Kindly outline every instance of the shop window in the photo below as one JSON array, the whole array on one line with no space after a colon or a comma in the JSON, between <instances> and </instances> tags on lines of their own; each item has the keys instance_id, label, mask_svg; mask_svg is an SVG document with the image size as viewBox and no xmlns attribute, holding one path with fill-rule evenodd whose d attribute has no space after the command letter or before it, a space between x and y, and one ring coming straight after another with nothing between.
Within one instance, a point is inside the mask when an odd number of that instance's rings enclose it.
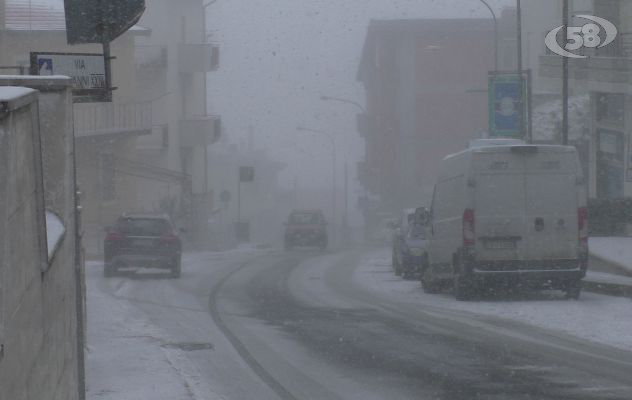
<instances>
[{"instance_id":1,"label":"shop window","mask_svg":"<svg viewBox=\"0 0 632 400\"><path fill-rule=\"evenodd\" d=\"M606 121L610 122L623 123L624 117L624 94L614 94L602 93L597 95L596 114L596 121Z\"/></svg>"}]
</instances>

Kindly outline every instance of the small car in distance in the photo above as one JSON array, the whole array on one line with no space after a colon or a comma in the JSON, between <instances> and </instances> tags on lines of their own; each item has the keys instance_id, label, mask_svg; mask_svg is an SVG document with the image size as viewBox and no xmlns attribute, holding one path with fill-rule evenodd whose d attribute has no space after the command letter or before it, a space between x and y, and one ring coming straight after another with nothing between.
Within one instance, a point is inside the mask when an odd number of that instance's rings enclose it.
<instances>
[{"instance_id":1,"label":"small car in distance","mask_svg":"<svg viewBox=\"0 0 632 400\"><path fill-rule=\"evenodd\" d=\"M285 224L284 244L285 250L291 250L295 247L317 247L322 250L326 249L328 245L327 225L322 210L293 210L289 216L288 220Z\"/></svg>"},{"instance_id":2,"label":"small car in distance","mask_svg":"<svg viewBox=\"0 0 632 400\"><path fill-rule=\"evenodd\" d=\"M396 275L400 275L405 279L412 279L421 275L423 271L427 266L428 261L427 248L427 226L417 223L413 223L408 225L408 229L395 256L394 263L394 267Z\"/></svg>"},{"instance_id":3,"label":"small car in distance","mask_svg":"<svg viewBox=\"0 0 632 400\"><path fill-rule=\"evenodd\" d=\"M125 214L118 218L114 226L106 228L107 234L104 241L104 276L109 277L114 276L119 268L136 267L165 269L170 270L172 278L180 278L181 270L181 264L182 242L168 216L164 215L130 214Z\"/></svg>"}]
</instances>

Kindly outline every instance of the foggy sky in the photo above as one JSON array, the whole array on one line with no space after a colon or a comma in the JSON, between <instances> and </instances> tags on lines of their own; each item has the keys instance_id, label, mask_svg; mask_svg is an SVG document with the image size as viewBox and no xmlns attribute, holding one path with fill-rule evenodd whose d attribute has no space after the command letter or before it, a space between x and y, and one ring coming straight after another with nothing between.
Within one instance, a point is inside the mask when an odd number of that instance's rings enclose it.
<instances>
[{"instance_id":1,"label":"foggy sky","mask_svg":"<svg viewBox=\"0 0 632 400\"><path fill-rule=\"evenodd\" d=\"M341 154L345 150L353 163L362 158L363 146L355 130L355 115L357 111L353 106L320 101L321 94L350 98L363 104L363 91L355 77L368 24L371 19L396 19L464 17L488 18L489 13L478 0L276 0L272 1L234 0L219 0L207 10L208 28L213 34L212 40L221 44L221 70L209 74L209 112L222 115L222 121L231 142L243 142L249 125L254 125L257 146L266 148L274 157L290 163L283 180L288 181L296 176L315 185L326 186L330 183L330 151L326 139L295 132L296 125L330 131L337 135ZM490 4L499 12L503 5L513 5L512 0L490 0Z\"/></svg>"}]
</instances>

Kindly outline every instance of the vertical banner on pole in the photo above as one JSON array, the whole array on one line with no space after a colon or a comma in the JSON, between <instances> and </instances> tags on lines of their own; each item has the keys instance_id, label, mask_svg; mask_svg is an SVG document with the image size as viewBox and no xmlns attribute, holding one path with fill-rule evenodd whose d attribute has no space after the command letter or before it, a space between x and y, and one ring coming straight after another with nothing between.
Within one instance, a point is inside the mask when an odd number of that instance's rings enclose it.
<instances>
[{"instance_id":1,"label":"vertical banner on pole","mask_svg":"<svg viewBox=\"0 0 632 400\"><path fill-rule=\"evenodd\" d=\"M530 97L529 88L529 73L518 74L514 72L505 73L503 72L490 72L489 77L489 132L491 138L513 138L524 139L528 130L527 123L529 121L528 114L528 98Z\"/></svg>"}]
</instances>

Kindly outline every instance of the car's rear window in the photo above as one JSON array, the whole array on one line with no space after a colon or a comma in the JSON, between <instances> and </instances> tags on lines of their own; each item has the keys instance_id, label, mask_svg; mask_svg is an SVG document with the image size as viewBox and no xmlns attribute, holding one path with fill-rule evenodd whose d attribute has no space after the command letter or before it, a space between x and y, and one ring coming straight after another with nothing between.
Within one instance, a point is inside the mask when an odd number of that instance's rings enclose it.
<instances>
[{"instance_id":1,"label":"car's rear window","mask_svg":"<svg viewBox=\"0 0 632 400\"><path fill-rule=\"evenodd\" d=\"M410 228L409 233L409 237L413 239L426 239L426 229L423 225L417 224L413 224Z\"/></svg>"},{"instance_id":2,"label":"car's rear window","mask_svg":"<svg viewBox=\"0 0 632 400\"><path fill-rule=\"evenodd\" d=\"M117 224L117 230L125 234L135 236L158 236L167 233L172 229L168 221L163 219L149 218L120 218Z\"/></svg>"}]
</instances>

